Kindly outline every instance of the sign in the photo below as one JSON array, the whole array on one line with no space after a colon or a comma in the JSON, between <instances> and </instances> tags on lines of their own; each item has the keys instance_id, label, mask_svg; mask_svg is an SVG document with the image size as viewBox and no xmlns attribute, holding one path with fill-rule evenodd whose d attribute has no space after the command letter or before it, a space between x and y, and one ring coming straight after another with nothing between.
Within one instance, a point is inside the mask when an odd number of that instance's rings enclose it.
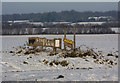
<instances>
[{"instance_id":1,"label":"sign","mask_svg":"<svg viewBox=\"0 0 120 83\"><path fill-rule=\"evenodd\" d=\"M59 47L60 45L60 41L59 40L55 40L55 47Z\"/></svg>"},{"instance_id":2,"label":"sign","mask_svg":"<svg viewBox=\"0 0 120 83\"><path fill-rule=\"evenodd\" d=\"M68 39L64 39L63 42L64 40L64 45L69 47L72 48L73 48L73 41Z\"/></svg>"},{"instance_id":3,"label":"sign","mask_svg":"<svg viewBox=\"0 0 120 83\"><path fill-rule=\"evenodd\" d=\"M48 47L60 48L61 50L61 38L48 39L44 38L34 37L29 37L28 42L28 46L32 46L37 47L37 46Z\"/></svg>"},{"instance_id":4,"label":"sign","mask_svg":"<svg viewBox=\"0 0 120 83\"><path fill-rule=\"evenodd\" d=\"M64 42L66 42L70 44L73 44L73 41L68 39L64 39Z\"/></svg>"},{"instance_id":5,"label":"sign","mask_svg":"<svg viewBox=\"0 0 120 83\"><path fill-rule=\"evenodd\" d=\"M61 49L61 44L62 46L61 42L62 44L62 39L60 38L54 38L54 47L57 48Z\"/></svg>"}]
</instances>

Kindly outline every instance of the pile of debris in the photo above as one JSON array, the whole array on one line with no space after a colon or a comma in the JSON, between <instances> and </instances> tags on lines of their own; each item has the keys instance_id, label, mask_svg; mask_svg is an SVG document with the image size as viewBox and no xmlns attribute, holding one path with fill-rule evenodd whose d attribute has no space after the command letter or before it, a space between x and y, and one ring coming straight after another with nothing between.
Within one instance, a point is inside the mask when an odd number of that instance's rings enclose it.
<instances>
[{"instance_id":1,"label":"pile of debris","mask_svg":"<svg viewBox=\"0 0 120 83\"><path fill-rule=\"evenodd\" d=\"M20 46L19 48L15 48L15 50L13 51L9 51L9 53L13 53L11 54L20 56L24 55L28 55L32 54L36 55L40 53L41 52L51 52L51 50L49 50L38 48L36 49L23 47Z\"/></svg>"},{"instance_id":2,"label":"pile of debris","mask_svg":"<svg viewBox=\"0 0 120 83\"><path fill-rule=\"evenodd\" d=\"M75 51L73 50L65 51L61 52L63 53L57 54L59 57L70 58L80 58L85 59L85 61L89 62L89 60L87 60L87 57L91 57L94 61L94 63L99 64L105 64L110 65L114 66L112 65L117 65L118 61L117 62L118 56L118 54L116 54L108 53L107 55L103 55L101 51L95 52L94 50L87 47L86 46L86 50L81 50L81 47L77 48L76 47ZM50 53L49 56L54 56L55 55L56 56L56 54L52 53Z\"/></svg>"},{"instance_id":3,"label":"pile of debris","mask_svg":"<svg viewBox=\"0 0 120 83\"><path fill-rule=\"evenodd\" d=\"M85 47L79 47L74 50L68 50L66 51L62 50L58 52L54 53L53 54L52 50L48 50L39 48L35 49L28 48L22 47L18 48L17 47L15 51L11 51L8 53L13 53L11 54L19 56L26 55L32 55L30 54L36 55L40 55L41 52L47 53L47 56L50 57L55 57L53 56L57 57L57 59L51 60L44 59L42 62L46 65L48 65L52 67L54 65L59 66L57 65L62 65L60 66L65 67L69 65L70 63L67 58L79 58L83 59L87 62L91 62L90 61L88 58L88 57L92 58L93 62L97 64L100 64L112 66L117 65L118 61L117 62L118 58L118 55L116 54L108 53L107 55L103 55L99 50L99 52L95 52L94 50L84 46ZM60 58L62 58L64 59L60 61Z\"/></svg>"}]
</instances>

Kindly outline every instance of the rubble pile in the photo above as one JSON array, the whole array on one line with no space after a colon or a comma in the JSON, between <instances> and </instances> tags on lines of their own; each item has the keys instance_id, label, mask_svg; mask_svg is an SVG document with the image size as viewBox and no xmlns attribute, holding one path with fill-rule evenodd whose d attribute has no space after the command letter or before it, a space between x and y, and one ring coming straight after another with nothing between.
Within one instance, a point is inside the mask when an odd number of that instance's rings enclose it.
<instances>
[{"instance_id":1,"label":"rubble pile","mask_svg":"<svg viewBox=\"0 0 120 83\"><path fill-rule=\"evenodd\" d=\"M92 49L85 46L81 46L83 47L79 47L74 50L68 50L66 51L62 50L58 52L54 53L53 54L52 50L48 50L39 48L35 49L28 48L22 47L18 48L17 47L15 51L12 51L8 52L15 56L21 56L25 55L23 56L27 55L28 56L32 54L32 55L36 55L41 56L41 52L42 53L47 53L47 57L42 56L44 58L41 62L45 64L43 65L47 65L51 67L62 65L60 66L69 68L70 65L72 65L71 69L73 69L76 64L77 63L77 64L81 64L81 61L77 60L77 59L84 60L84 62L88 63L92 63L91 62L96 64L100 64L109 66L109 68L110 68L118 64L118 54L116 53L109 53L106 55L105 56L102 52L101 54L101 51L96 52ZM74 60L72 63L72 59L75 59L78 61L75 63L73 65ZM27 62L23 62L24 64L28 64ZM81 69L78 67L76 67L76 69ZM88 70L89 68L91 69L93 68L89 67L88 66ZM30 58L32 58L31 55Z\"/></svg>"}]
</instances>

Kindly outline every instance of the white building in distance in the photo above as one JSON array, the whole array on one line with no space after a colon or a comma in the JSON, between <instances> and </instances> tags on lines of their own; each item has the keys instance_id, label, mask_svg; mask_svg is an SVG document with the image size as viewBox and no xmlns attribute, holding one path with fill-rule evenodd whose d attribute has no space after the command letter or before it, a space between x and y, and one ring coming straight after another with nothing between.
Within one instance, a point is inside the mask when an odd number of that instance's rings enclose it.
<instances>
[{"instance_id":1,"label":"white building in distance","mask_svg":"<svg viewBox=\"0 0 120 83\"><path fill-rule=\"evenodd\" d=\"M104 16L96 17L92 16L94 17L88 17L89 21L91 19L96 19L94 20L99 21L101 19L106 19L110 20L108 19L112 17L108 16Z\"/></svg>"},{"instance_id":2,"label":"white building in distance","mask_svg":"<svg viewBox=\"0 0 120 83\"><path fill-rule=\"evenodd\" d=\"M29 20L15 20L13 21L6 21L9 23L29 23Z\"/></svg>"}]
</instances>

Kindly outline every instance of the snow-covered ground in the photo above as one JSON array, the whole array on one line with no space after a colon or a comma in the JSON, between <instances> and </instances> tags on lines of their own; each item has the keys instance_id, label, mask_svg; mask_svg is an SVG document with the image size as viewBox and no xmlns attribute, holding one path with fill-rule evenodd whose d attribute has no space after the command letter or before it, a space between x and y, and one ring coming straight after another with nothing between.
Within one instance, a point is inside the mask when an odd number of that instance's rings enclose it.
<instances>
[{"instance_id":1,"label":"snow-covered ground","mask_svg":"<svg viewBox=\"0 0 120 83\"><path fill-rule=\"evenodd\" d=\"M30 35L28 36L5 36L1 37L2 39L2 63L1 61L2 67L2 80L5 81L18 81L22 80L23 81L27 80L36 81L34 80L41 81L84 81L117 81L118 79L118 64L116 65L108 65L107 63L101 64L94 63L94 59L93 59L90 57L89 56L84 59L79 57L75 58L71 58L69 57L67 58L59 57L60 54L55 56L46 56L49 55L49 52L41 52L37 54L23 55L25 54L8 53L12 50L18 50L21 48L18 46L24 46L25 42L27 41L28 37L45 37L50 39L57 38L62 38L62 40L64 36L62 35ZM90 48L94 48L94 51L102 51L102 53L104 56L108 53L113 53L118 51L118 35L114 34L109 34L105 35L101 34L103 35L76 35L76 46L78 47L82 45L85 45L89 47ZM53 66L48 65L50 64L45 64L45 60L50 62L54 60L62 61L64 60L68 61L69 65L64 67L60 65L56 65L54 63ZM114 63L118 63L118 60L114 57L108 57L112 60L116 62ZM67 35L67 38L72 40L73 39L73 35ZM64 76L58 79L59 74L60 75ZM24 63L25 61L26 63L26 64ZM87 62L86 60L87 58Z\"/></svg>"}]
</instances>

